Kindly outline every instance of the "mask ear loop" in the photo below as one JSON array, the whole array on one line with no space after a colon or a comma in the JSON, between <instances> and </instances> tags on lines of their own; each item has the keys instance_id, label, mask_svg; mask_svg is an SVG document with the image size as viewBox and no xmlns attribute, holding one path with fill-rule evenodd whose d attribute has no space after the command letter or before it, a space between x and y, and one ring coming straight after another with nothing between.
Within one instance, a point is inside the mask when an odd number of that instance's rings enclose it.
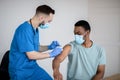
<instances>
[{"instance_id":1,"label":"mask ear loop","mask_svg":"<svg viewBox=\"0 0 120 80\"><path fill-rule=\"evenodd\" d=\"M45 19L44 23L46 23L44 24L48 23L47 19Z\"/></svg>"},{"instance_id":2,"label":"mask ear loop","mask_svg":"<svg viewBox=\"0 0 120 80\"><path fill-rule=\"evenodd\" d=\"M84 36L88 33L90 32L86 31L83 35Z\"/></svg>"},{"instance_id":3,"label":"mask ear loop","mask_svg":"<svg viewBox=\"0 0 120 80\"><path fill-rule=\"evenodd\" d=\"M85 37L87 36L85 36L88 32L87 31L83 34L83 38L85 41Z\"/></svg>"},{"instance_id":4,"label":"mask ear loop","mask_svg":"<svg viewBox=\"0 0 120 80\"><path fill-rule=\"evenodd\" d=\"M38 26L46 24L44 22L45 19L43 18L46 18L41 15L39 18L39 20L42 20L42 23L38 24L40 25Z\"/></svg>"},{"instance_id":5,"label":"mask ear loop","mask_svg":"<svg viewBox=\"0 0 120 80\"><path fill-rule=\"evenodd\" d=\"M89 33L89 32L90 31L86 31L83 36L84 36L83 39L87 36L85 35Z\"/></svg>"},{"instance_id":6,"label":"mask ear loop","mask_svg":"<svg viewBox=\"0 0 120 80\"><path fill-rule=\"evenodd\" d=\"M82 35L84 36L88 33L86 32Z\"/></svg>"}]
</instances>

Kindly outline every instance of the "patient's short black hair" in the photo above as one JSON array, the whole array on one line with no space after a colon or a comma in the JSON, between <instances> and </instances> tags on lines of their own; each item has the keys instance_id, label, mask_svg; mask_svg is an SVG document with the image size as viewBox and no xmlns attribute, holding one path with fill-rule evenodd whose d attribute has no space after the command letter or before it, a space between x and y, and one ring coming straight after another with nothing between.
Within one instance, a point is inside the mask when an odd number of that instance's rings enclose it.
<instances>
[{"instance_id":1,"label":"patient's short black hair","mask_svg":"<svg viewBox=\"0 0 120 80\"><path fill-rule=\"evenodd\" d=\"M91 28L88 22L84 20L79 20L81 21L76 22L74 26L77 27L83 27L87 32L87 30L91 31Z\"/></svg>"}]
</instances>

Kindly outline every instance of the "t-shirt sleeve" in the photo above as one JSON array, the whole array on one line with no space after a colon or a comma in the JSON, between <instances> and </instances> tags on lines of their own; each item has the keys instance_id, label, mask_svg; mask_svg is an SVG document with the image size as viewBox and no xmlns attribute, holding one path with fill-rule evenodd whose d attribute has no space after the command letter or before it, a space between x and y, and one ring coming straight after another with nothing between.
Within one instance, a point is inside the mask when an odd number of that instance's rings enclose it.
<instances>
[{"instance_id":1,"label":"t-shirt sleeve","mask_svg":"<svg viewBox=\"0 0 120 80\"><path fill-rule=\"evenodd\" d=\"M104 49L100 49L102 50L99 52L101 52L99 65L105 65L106 63L106 57L105 50Z\"/></svg>"},{"instance_id":2,"label":"t-shirt sleeve","mask_svg":"<svg viewBox=\"0 0 120 80\"><path fill-rule=\"evenodd\" d=\"M16 33L17 46L19 51L22 52L27 52L34 51L33 35L32 37L31 33L32 34L30 30L21 30Z\"/></svg>"}]
</instances>

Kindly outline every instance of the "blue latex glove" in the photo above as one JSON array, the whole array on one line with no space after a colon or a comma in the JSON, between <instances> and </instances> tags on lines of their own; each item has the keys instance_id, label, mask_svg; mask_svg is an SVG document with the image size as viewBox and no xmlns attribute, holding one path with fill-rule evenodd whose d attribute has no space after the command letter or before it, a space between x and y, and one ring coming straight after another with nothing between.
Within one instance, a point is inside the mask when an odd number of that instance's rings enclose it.
<instances>
[{"instance_id":1,"label":"blue latex glove","mask_svg":"<svg viewBox=\"0 0 120 80\"><path fill-rule=\"evenodd\" d=\"M57 41L52 41L52 42L48 47L49 50L55 49L56 47L60 46L59 42Z\"/></svg>"},{"instance_id":2,"label":"blue latex glove","mask_svg":"<svg viewBox=\"0 0 120 80\"><path fill-rule=\"evenodd\" d=\"M62 48L58 47L56 48L50 53L50 57L53 58L51 57L56 57L58 55L62 52Z\"/></svg>"}]
</instances>

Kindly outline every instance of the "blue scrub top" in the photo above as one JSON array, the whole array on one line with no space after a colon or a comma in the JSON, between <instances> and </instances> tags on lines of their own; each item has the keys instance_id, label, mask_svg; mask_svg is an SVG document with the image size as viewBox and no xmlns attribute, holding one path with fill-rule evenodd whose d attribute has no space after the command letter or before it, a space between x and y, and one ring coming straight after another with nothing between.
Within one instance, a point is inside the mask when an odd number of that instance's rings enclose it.
<instances>
[{"instance_id":1,"label":"blue scrub top","mask_svg":"<svg viewBox=\"0 0 120 80\"><path fill-rule=\"evenodd\" d=\"M38 51L39 49L39 33L38 29L34 29L31 25L31 23L30 25L27 21L25 22L18 27L15 32L11 45L9 57L9 72L11 79L12 80L50 80L48 79L52 80L52 78L41 68L37 65L36 60L31 60L27 57L26 52L34 51ZM43 77L47 77L47 79L43 79ZM37 73L37 74L34 73L38 72Z\"/></svg>"}]
</instances>

